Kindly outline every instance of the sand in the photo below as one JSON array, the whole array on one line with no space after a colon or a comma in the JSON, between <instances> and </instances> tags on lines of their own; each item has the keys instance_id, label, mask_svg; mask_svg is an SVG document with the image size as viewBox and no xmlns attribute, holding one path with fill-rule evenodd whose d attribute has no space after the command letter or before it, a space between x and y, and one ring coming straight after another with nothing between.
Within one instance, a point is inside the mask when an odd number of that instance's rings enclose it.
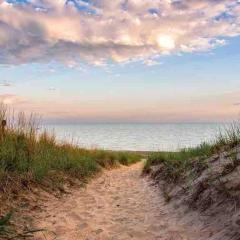
<instances>
[{"instance_id":1,"label":"sand","mask_svg":"<svg viewBox=\"0 0 240 240\"><path fill-rule=\"evenodd\" d=\"M142 168L142 162L129 167L122 167L105 172L93 180L84 188L76 189L69 194L58 200L54 199L47 202L44 210L38 217L34 225L38 228L44 228L48 231L36 235L36 240L97 240L126 240L130 239L135 240L184 240L197 239L196 235L196 231L180 223L179 219L169 212L170 211L165 203L164 199L157 187L153 185L151 181L141 176Z\"/></svg>"}]
</instances>

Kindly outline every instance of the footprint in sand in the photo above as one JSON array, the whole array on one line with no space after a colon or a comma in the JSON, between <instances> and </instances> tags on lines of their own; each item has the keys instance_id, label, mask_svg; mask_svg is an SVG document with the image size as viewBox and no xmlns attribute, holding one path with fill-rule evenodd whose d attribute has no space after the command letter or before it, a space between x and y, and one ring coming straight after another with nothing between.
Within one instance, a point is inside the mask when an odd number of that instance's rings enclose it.
<instances>
[{"instance_id":1,"label":"footprint in sand","mask_svg":"<svg viewBox=\"0 0 240 240\"><path fill-rule=\"evenodd\" d=\"M131 240L181 240L196 239L183 237L183 228L180 232L176 230L175 224L165 211L165 205L162 197L156 189L145 179L141 177L141 173L142 165L139 163L130 167L122 167L110 171L106 171L100 178L95 179L85 188L66 196L65 200L54 200L47 203L46 211L51 213L51 217L48 219L43 218L35 224L38 228L47 228L48 232L44 233L44 236L38 233L35 239L42 240Z\"/></svg>"}]
</instances>

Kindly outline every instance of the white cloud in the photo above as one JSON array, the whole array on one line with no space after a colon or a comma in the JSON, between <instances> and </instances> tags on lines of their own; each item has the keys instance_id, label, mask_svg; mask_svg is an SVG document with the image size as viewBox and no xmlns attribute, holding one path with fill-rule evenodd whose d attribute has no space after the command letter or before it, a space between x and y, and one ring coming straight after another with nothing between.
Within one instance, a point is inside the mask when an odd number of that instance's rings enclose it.
<instances>
[{"instance_id":1,"label":"white cloud","mask_svg":"<svg viewBox=\"0 0 240 240\"><path fill-rule=\"evenodd\" d=\"M161 65L162 63L158 61L151 59L147 59L142 62L147 66L152 66Z\"/></svg>"},{"instance_id":2,"label":"white cloud","mask_svg":"<svg viewBox=\"0 0 240 240\"><path fill-rule=\"evenodd\" d=\"M91 0L87 2L79 0L72 1L56 0L33 0L26 4L10 4L5 1L0 1L0 64L19 64L31 62L43 62L58 61L71 67L82 60L95 65L105 65L108 61L121 62L126 62L151 58L156 55L188 52L205 51L225 44L225 38L240 35L240 5L237 1L221 0L217 1L207 0L198 1L194 0L171 1L167 0L116 0L112 1L106 0Z\"/></svg>"}]
</instances>

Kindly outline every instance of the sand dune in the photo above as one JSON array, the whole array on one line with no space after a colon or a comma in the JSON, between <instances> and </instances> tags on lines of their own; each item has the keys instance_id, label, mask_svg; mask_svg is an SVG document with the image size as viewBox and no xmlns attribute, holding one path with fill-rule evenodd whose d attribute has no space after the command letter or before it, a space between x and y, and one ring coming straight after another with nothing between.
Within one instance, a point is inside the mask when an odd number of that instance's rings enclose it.
<instances>
[{"instance_id":1,"label":"sand dune","mask_svg":"<svg viewBox=\"0 0 240 240\"><path fill-rule=\"evenodd\" d=\"M142 164L139 163L130 167L123 167L109 171L104 172L101 176L95 179L84 189L76 190L71 194L66 196L60 200L49 201L44 212L38 218L39 220L34 224L39 228L46 228L47 232L39 233L36 237L37 240L97 240L125 240L129 239L144 240L167 240L194 239L194 231L190 231L184 226L179 224L178 219L169 214L163 198L160 193L157 187L155 187L145 178L141 177Z\"/></svg>"}]
</instances>

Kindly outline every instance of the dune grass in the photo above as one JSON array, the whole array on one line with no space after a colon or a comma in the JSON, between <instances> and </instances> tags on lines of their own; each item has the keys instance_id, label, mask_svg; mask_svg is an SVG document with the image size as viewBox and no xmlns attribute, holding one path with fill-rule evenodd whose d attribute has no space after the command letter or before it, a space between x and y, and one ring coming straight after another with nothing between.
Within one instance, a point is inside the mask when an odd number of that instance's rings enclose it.
<instances>
[{"instance_id":1,"label":"dune grass","mask_svg":"<svg viewBox=\"0 0 240 240\"><path fill-rule=\"evenodd\" d=\"M39 186L50 189L63 191L63 184L79 179L80 183L84 183L92 176L104 168L109 168L117 166L120 164L127 165L134 163L140 160L141 156L135 153L107 151L96 149L90 150L84 149L69 143L58 143L54 134L50 133L39 128L40 119L32 115L28 117L23 113L15 114L8 109L4 105L0 105L0 123L6 124L5 128L0 125L0 218L0 239L25 239L31 236L33 231L40 231L38 230L30 230L17 233L10 222L13 212L6 213L3 202L10 199L24 189L31 189L32 186Z\"/></svg>"},{"instance_id":2,"label":"dune grass","mask_svg":"<svg viewBox=\"0 0 240 240\"><path fill-rule=\"evenodd\" d=\"M3 104L0 108L0 122L6 119L6 129L0 129L0 194L9 191L12 187L19 188L26 187L32 182L41 182L48 178L58 183L64 180L58 179L62 175L84 180L90 177L103 168L109 168L121 164L128 165L136 162L140 160L140 156L136 154L125 152L117 152L100 150L96 149L92 150L83 149L68 143L58 143L55 136L45 131L39 131L39 119L33 116L27 118L23 112L17 115L10 112Z\"/></svg>"},{"instance_id":3,"label":"dune grass","mask_svg":"<svg viewBox=\"0 0 240 240\"><path fill-rule=\"evenodd\" d=\"M162 178L171 182L176 182L182 178L183 178L190 172L195 175L197 175L208 166L207 159L214 154L218 153L222 151L226 151L240 144L240 126L238 123L234 123L229 127L223 130L216 138L213 142L209 143L205 142L196 147L186 148L180 150L176 152L159 152L150 154L148 157L144 167L144 172L148 172L151 166L157 165L161 165L163 169L161 176Z\"/></svg>"}]
</instances>

